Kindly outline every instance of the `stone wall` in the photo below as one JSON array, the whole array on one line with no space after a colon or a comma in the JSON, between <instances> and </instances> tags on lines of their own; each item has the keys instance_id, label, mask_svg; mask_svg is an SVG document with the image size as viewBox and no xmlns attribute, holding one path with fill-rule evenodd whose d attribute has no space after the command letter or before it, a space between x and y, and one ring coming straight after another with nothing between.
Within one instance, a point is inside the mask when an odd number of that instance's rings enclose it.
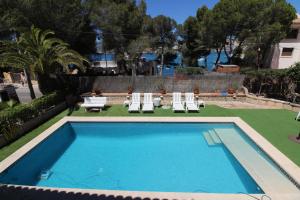
<instances>
[{"instance_id":1,"label":"stone wall","mask_svg":"<svg viewBox=\"0 0 300 200\"><path fill-rule=\"evenodd\" d=\"M209 93L226 91L228 88L236 86L241 88L244 79L244 75L239 75L209 74L206 75L194 76L184 76L167 78L163 78L155 76L138 76L134 78L127 76L120 77L122 76L111 77L107 76L83 77L76 77L78 84L79 89L81 93L85 92L89 92L93 90L99 90L104 93L128 93L128 87L132 87L135 92L153 92L151 93L160 92L161 87L170 93L174 91L183 92L192 92L195 88L199 89L200 93Z\"/></svg>"},{"instance_id":2,"label":"stone wall","mask_svg":"<svg viewBox=\"0 0 300 200\"><path fill-rule=\"evenodd\" d=\"M264 105L277 108L280 109L284 109L296 112L300 112L300 105L298 104L293 103L285 101L283 101L275 99L266 98L262 97L258 97L254 95L250 94L246 94L246 96L245 101L249 103L255 104Z\"/></svg>"},{"instance_id":3,"label":"stone wall","mask_svg":"<svg viewBox=\"0 0 300 200\"><path fill-rule=\"evenodd\" d=\"M195 98L199 100L210 101L246 101L246 97L244 93L240 93L236 95L231 95L223 96L217 93L203 93L199 95L195 94ZM126 93L102 93L102 96L108 97L107 98L108 105L116 105L123 104L123 102L127 99L131 99L131 95L130 95ZM159 93L153 93L153 98L156 98L161 97L162 99L161 105L171 105L172 97L172 93L168 93L163 95ZM143 101L143 93L141 93L141 101ZM184 94L182 94L182 101L184 101Z\"/></svg>"}]
</instances>

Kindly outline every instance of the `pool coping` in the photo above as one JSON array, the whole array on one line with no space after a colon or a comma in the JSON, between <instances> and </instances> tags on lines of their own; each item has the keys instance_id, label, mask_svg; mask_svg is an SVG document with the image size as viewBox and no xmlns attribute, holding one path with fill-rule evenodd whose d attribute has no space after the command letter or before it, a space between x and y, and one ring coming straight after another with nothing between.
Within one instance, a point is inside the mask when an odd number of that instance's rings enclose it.
<instances>
[{"instance_id":1,"label":"pool coping","mask_svg":"<svg viewBox=\"0 0 300 200\"><path fill-rule=\"evenodd\" d=\"M29 142L15 152L0 163L0 174L4 171L41 142L51 135L56 130L66 123L71 122L184 122L213 123L233 123L236 125L260 148L283 170L290 179L299 189L300 181L300 168L276 148L274 146L239 117L141 117L69 117L65 117L59 121ZM54 191L75 192L81 192L91 194L122 195L153 198L184 199L227 199L235 200L236 199L249 199L249 196L244 194L221 194L193 193L171 192L151 192L129 191L105 190L76 189L56 188L30 186L21 186L21 187L52 190ZM300 189L298 194L266 194L274 199L296 199L300 198ZM264 196L259 194L251 194L252 196L257 197ZM7 185L11 187L16 185Z\"/></svg>"}]
</instances>

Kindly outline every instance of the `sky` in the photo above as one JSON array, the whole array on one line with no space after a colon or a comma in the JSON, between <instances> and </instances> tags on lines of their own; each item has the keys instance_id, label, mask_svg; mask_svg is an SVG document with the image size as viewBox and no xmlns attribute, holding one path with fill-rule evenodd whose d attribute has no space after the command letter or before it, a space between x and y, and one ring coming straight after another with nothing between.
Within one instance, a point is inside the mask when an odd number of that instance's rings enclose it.
<instances>
[{"instance_id":1,"label":"sky","mask_svg":"<svg viewBox=\"0 0 300 200\"><path fill-rule=\"evenodd\" d=\"M171 17L177 21L177 23L183 23L188 16L192 16L196 14L197 9L203 5L207 5L211 9L217 1L218 3L218 0L146 0L147 4L147 13L154 17L161 14ZM288 2L292 4L296 9L299 14L300 12L300 0L288 0Z\"/></svg>"}]
</instances>

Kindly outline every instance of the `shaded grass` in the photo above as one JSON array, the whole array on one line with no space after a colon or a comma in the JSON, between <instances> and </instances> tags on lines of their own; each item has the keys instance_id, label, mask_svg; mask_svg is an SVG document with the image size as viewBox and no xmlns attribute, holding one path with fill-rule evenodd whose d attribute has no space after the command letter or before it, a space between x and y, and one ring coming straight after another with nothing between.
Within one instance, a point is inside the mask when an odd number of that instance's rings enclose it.
<instances>
[{"instance_id":1,"label":"shaded grass","mask_svg":"<svg viewBox=\"0 0 300 200\"><path fill-rule=\"evenodd\" d=\"M126 108L125 108L120 105L114 105L99 113L95 113L85 112L83 108L73 112L71 116L138 116L143 117L147 116L160 117L201 117L217 116L240 117L275 146L283 153L299 166L300 166L300 145L293 142L288 139L288 135L294 135L298 133L300 129L300 122L295 121L294 118L296 114L294 112L286 110L264 109L226 109L213 105L209 105L198 113L173 113L172 110L164 110L160 108L156 109L154 113L128 113ZM67 115L67 111L65 111L50 120L27 134L11 144L1 149L0 150L0 160L4 159L33 138L41 133L63 117Z\"/></svg>"}]
</instances>

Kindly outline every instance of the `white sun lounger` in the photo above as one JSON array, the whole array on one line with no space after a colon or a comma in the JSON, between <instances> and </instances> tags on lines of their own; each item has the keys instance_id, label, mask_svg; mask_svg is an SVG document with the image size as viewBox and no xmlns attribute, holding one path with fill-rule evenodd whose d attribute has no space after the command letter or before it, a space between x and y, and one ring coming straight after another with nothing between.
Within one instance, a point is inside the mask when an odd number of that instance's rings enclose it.
<instances>
[{"instance_id":1,"label":"white sun lounger","mask_svg":"<svg viewBox=\"0 0 300 200\"><path fill-rule=\"evenodd\" d=\"M82 106L80 107L84 107L86 110L86 112L88 108L99 108L101 112L102 107L103 108L104 108L107 102L107 97L84 97L84 103L80 105Z\"/></svg>"},{"instance_id":2,"label":"white sun lounger","mask_svg":"<svg viewBox=\"0 0 300 200\"><path fill-rule=\"evenodd\" d=\"M295 119L295 120L299 120L300 118L300 113L299 111Z\"/></svg>"},{"instance_id":3,"label":"white sun lounger","mask_svg":"<svg viewBox=\"0 0 300 200\"><path fill-rule=\"evenodd\" d=\"M199 107L198 103L194 100L194 93L185 93L185 100L186 110L189 111L199 111Z\"/></svg>"},{"instance_id":4,"label":"white sun lounger","mask_svg":"<svg viewBox=\"0 0 300 200\"><path fill-rule=\"evenodd\" d=\"M179 92L175 92L173 93L172 108L174 112L178 111L182 111L184 112L185 110L183 104L181 100L181 93Z\"/></svg>"},{"instance_id":5,"label":"white sun lounger","mask_svg":"<svg viewBox=\"0 0 300 200\"><path fill-rule=\"evenodd\" d=\"M153 112L154 110L154 104L152 98L152 93L144 93L144 98L142 111L145 112Z\"/></svg>"},{"instance_id":6,"label":"white sun lounger","mask_svg":"<svg viewBox=\"0 0 300 200\"><path fill-rule=\"evenodd\" d=\"M140 93L132 93L132 99L129 105L128 112L139 112L140 110Z\"/></svg>"}]
</instances>

